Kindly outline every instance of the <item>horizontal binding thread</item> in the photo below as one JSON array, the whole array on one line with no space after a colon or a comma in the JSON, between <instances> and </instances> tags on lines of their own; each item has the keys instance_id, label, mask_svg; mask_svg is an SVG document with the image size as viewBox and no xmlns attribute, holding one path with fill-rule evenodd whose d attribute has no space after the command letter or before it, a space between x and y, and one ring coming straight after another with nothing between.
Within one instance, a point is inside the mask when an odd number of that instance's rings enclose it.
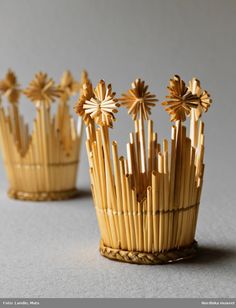
<instances>
[{"instance_id":1,"label":"horizontal binding thread","mask_svg":"<svg viewBox=\"0 0 236 308\"><path fill-rule=\"evenodd\" d=\"M6 165L13 165L17 168L26 167L26 168L35 167L39 168L42 167L49 166L47 167L56 166L54 167L58 166L62 166L75 165L79 163L79 161L70 161L72 162L55 163L45 163L41 164L39 163L35 164L17 163L11 163L5 162Z\"/></svg>"},{"instance_id":2,"label":"horizontal binding thread","mask_svg":"<svg viewBox=\"0 0 236 308\"><path fill-rule=\"evenodd\" d=\"M102 212L106 212L107 215L115 215L121 216L119 215L129 216L133 215L134 216L146 215L155 216L161 214L169 213L171 212L186 211L191 209L195 207L197 208L199 205L199 203L195 203L197 204L194 204L184 208L176 208L165 210L164 209L160 210L156 210L155 212L151 211L140 211L142 212L134 211L129 211L123 212L125 211L115 211L109 208L105 209L99 208L100 207L95 207L97 211Z\"/></svg>"}]
</instances>

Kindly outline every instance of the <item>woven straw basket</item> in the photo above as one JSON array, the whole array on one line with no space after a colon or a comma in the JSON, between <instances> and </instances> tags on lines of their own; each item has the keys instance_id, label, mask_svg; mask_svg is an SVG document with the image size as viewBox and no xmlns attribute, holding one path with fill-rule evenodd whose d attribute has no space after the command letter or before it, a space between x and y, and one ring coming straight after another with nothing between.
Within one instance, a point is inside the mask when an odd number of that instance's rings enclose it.
<instances>
[{"instance_id":1,"label":"woven straw basket","mask_svg":"<svg viewBox=\"0 0 236 308\"><path fill-rule=\"evenodd\" d=\"M110 141L109 130L112 125L119 105L110 84L106 87L105 82L101 80L95 89L88 83L84 85L82 94L74 110L82 117L86 125L87 140L86 144L89 166L92 192L101 236L100 247L100 253L109 259L138 264L164 264L190 258L197 254L197 244L195 236L203 178L204 168L203 158L204 154L204 124L199 119L203 111L207 111L211 101L207 92L201 90L199 81L193 78L187 87L178 75L170 80L168 100L162 103L175 123L172 127L171 141L165 139L160 144L157 135L153 130L153 122L149 118L150 110L157 100L154 94L149 93L145 82L138 79L132 83L132 88L119 99L122 105L128 108L128 113L132 115L134 122L134 132L130 133L127 147L126 158L118 155L118 143ZM181 123L186 120L186 116L190 116L190 123L189 128Z\"/></svg>"},{"instance_id":2,"label":"woven straw basket","mask_svg":"<svg viewBox=\"0 0 236 308\"><path fill-rule=\"evenodd\" d=\"M70 114L68 101L73 92L70 85L76 84L69 72L65 72L60 85L55 87L53 79L48 79L47 74L41 73L36 74L35 78L30 84L27 89L23 91L19 89L14 73L9 71L4 80L0 81L0 94L7 97L9 104L7 111L3 105L0 106L0 140L3 157L4 162L10 187L8 193L11 198L26 200L40 201L49 200L60 200L75 197L78 193L76 186L77 171L79 160L79 156L82 128L82 121L78 120L78 128ZM20 114L18 104L19 96L22 91L36 106L36 117L33 124L32 133L29 132L28 125ZM51 104L55 99L59 100L55 115L51 113Z\"/></svg>"}]
</instances>

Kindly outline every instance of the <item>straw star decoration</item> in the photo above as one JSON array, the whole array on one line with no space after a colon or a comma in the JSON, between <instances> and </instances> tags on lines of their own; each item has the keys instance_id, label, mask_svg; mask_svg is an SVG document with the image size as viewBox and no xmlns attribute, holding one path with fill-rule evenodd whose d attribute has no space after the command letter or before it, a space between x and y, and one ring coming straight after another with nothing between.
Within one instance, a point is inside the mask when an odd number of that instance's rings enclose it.
<instances>
[{"instance_id":1,"label":"straw star decoration","mask_svg":"<svg viewBox=\"0 0 236 308\"><path fill-rule=\"evenodd\" d=\"M44 102L48 108L50 105L50 103L54 102L56 98L60 96L61 92L57 86L55 86L55 82L51 79L49 79L46 73L45 73L40 72L35 75L35 79L31 81L27 89L25 91L24 89L24 94L31 100L35 103L42 102Z\"/></svg>"},{"instance_id":2,"label":"straw star decoration","mask_svg":"<svg viewBox=\"0 0 236 308\"><path fill-rule=\"evenodd\" d=\"M148 91L148 85L145 85L145 81L141 81L141 79L136 79L132 84L131 90L130 88L127 93L122 94L122 97L118 100L120 100L122 105L128 108L128 113L133 115L132 116L133 120L136 120L140 113L140 117L144 117L144 119L148 120L149 116L151 113L151 107L155 106L155 102L157 102L156 95L152 94Z\"/></svg>"},{"instance_id":3,"label":"straw star decoration","mask_svg":"<svg viewBox=\"0 0 236 308\"><path fill-rule=\"evenodd\" d=\"M191 113L191 108L197 108L199 101L199 97L191 92L186 86L184 81L177 75L175 75L173 79L170 79L169 86L167 87L169 91L169 95L165 97L169 99L169 100L162 102L163 107L164 106L168 106L164 109L170 114L171 118L171 121L185 121L187 116Z\"/></svg>"},{"instance_id":4,"label":"straw star decoration","mask_svg":"<svg viewBox=\"0 0 236 308\"><path fill-rule=\"evenodd\" d=\"M0 92L8 98L9 102L13 104L18 102L20 95L21 90L20 90L18 82L17 83L17 78L14 72L10 70L8 70L8 72L6 74L5 79L1 80L0 83Z\"/></svg>"},{"instance_id":5,"label":"straw star decoration","mask_svg":"<svg viewBox=\"0 0 236 308\"><path fill-rule=\"evenodd\" d=\"M63 102L67 102L69 100L70 96L75 95L80 89L80 83L76 81L70 71L65 71L63 75L62 76L59 88L61 91L61 95L60 97Z\"/></svg>"},{"instance_id":6,"label":"straw star decoration","mask_svg":"<svg viewBox=\"0 0 236 308\"><path fill-rule=\"evenodd\" d=\"M116 102L118 101L115 97L115 92L112 92L112 88L110 84L106 87L105 81L101 80L96 87L93 92L94 94L90 99L86 99L82 109L84 109L86 114L90 116L98 125L103 126L112 127L115 120L115 118L114 113L118 113L117 107L120 105Z\"/></svg>"},{"instance_id":7,"label":"straw star decoration","mask_svg":"<svg viewBox=\"0 0 236 308\"><path fill-rule=\"evenodd\" d=\"M89 99L94 98L94 94L92 84L88 79L87 82L84 83L82 88L80 91L80 96L74 107L74 111L80 116L81 116L86 125L88 125L93 122L93 120L88 113L85 112L84 106L85 102L91 100Z\"/></svg>"},{"instance_id":8,"label":"straw star decoration","mask_svg":"<svg viewBox=\"0 0 236 308\"><path fill-rule=\"evenodd\" d=\"M193 79L189 81L189 89L192 93L196 94L199 99L198 105L196 109L195 110L195 119L198 120L201 116L203 112L207 112L210 106L211 106L212 100L210 97L210 95L206 90L202 90L200 85L200 81L198 79L194 78L191 78Z\"/></svg>"}]
</instances>

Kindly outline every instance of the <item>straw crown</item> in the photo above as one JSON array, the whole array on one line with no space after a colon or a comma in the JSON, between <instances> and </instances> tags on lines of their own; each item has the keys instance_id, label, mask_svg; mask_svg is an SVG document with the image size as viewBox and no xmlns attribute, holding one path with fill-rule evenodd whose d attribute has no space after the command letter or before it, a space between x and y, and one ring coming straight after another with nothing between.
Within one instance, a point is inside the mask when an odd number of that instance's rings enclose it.
<instances>
[{"instance_id":1,"label":"straw crown","mask_svg":"<svg viewBox=\"0 0 236 308\"><path fill-rule=\"evenodd\" d=\"M199 115L207 110L211 103L209 95L206 91L201 90L199 81L192 79L188 88L180 77L176 75L169 81L167 100L162 103L170 115L171 121L177 121L172 127L171 140L164 139L161 143L153 129L153 121L149 119L151 109L157 101L156 96L148 91L148 86L140 79L136 79L132 84L130 90L121 96L120 103L127 108L134 121L134 132L130 133L127 149L126 158L118 155L118 145L115 141L111 142L109 135L109 130L118 106L110 86L106 87L102 80L94 90L91 83L84 85L83 91L75 107L77 114L83 118L86 125L87 138L86 145L88 157L92 191L102 240L100 248L101 254L109 258L132 263L164 263L191 256L196 247L194 239L203 178L204 166L203 160L204 152L204 124L199 119ZM101 116L102 102L106 96L106 92L110 106L105 105L104 111L107 118ZM190 129L183 125L186 117L190 117Z\"/></svg>"},{"instance_id":2,"label":"straw crown","mask_svg":"<svg viewBox=\"0 0 236 308\"><path fill-rule=\"evenodd\" d=\"M77 129L75 122L70 114L70 110L69 101L72 96L78 93L82 86L84 78L79 82L75 80L69 71L65 72L62 77L59 85L56 85L53 79L49 78L46 73L41 72L37 73L26 89L22 90L19 85L15 74L9 69L4 79L0 81L0 96L5 97L11 103L8 107L8 112L3 105L0 106L0 140L5 164L10 186L9 195L15 198L37 200L46 200L63 199L75 195L76 191L75 187L82 127L80 120ZM26 123L19 110L19 101L21 93L34 103L36 107L36 117L33 123L32 134L29 130L29 124ZM51 104L57 100L58 102L55 115L51 113Z\"/></svg>"}]
</instances>

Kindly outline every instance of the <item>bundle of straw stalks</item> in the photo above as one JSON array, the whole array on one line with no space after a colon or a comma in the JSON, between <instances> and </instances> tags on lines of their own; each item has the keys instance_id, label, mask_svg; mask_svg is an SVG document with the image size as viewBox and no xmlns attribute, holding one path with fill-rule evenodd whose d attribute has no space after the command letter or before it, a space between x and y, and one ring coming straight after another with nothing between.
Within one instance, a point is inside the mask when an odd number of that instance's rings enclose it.
<instances>
[{"instance_id":1,"label":"bundle of straw stalks","mask_svg":"<svg viewBox=\"0 0 236 308\"><path fill-rule=\"evenodd\" d=\"M41 73L36 74L34 79L25 90L21 90L17 82L15 74L9 70L4 80L0 81L0 92L2 97L5 96L9 103L8 112L1 103L0 110L0 140L4 162L6 169L10 187L8 193L10 197L25 200L55 200L71 198L77 195L76 181L82 130L82 121L78 121L78 128L70 114L69 107L69 99L80 90L80 83L76 82L70 72L65 72L62 78L60 85L56 86L53 80L48 78L47 74ZM22 93L28 97L36 105L36 117L33 123L32 133L30 133L29 127L22 116L19 111L19 98ZM59 101L55 116L51 111L51 105L57 98Z\"/></svg>"},{"instance_id":2,"label":"bundle of straw stalks","mask_svg":"<svg viewBox=\"0 0 236 308\"><path fill-rule=\"evenodd\" d=\"M159 142L157 133L153 131L153 121L149 119L151 109L157 101L156 96L150 93L144 81L137 79L132 84L132 88L119 99L120 104L126 106L134 121L134 132L130 133L126 157L119 156L117 142L111 142L109 136L109 129L113 123L119 104L110 86L106 87L104 81L100 81L95 90L90 83L84 84L83 90L74 110L83 118L86 125L87 138L86 143L91 181L91 187L101 236L100 253L108 258L132 263L153 264L158 264L170 262L190 257L196 253L196 244L194 240L204 171L204 124L199 119L202 112L207 110L211 103L208 93L201 90L199 81L193 78L187 87L177 74L170 80L168 100L162 103L175 123L172 127L170 141L166 140ZM189 135L183 123L189 114L191 123Z\"/></svg>"}]
</instances>

